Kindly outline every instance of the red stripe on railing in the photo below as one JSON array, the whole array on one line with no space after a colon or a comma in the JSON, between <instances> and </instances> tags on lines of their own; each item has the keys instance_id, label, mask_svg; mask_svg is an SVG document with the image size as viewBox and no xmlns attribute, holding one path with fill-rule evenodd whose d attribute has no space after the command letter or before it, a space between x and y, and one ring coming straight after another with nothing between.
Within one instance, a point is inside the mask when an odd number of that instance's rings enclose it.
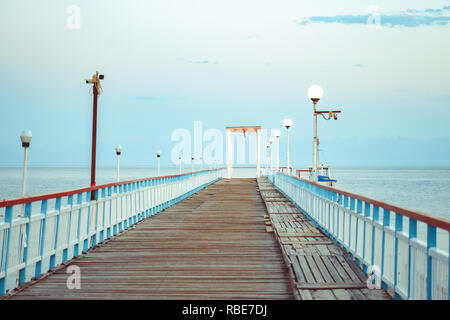
<instances>
[{"instance_id":1,"label":"red stripe on railing","mask_svg":"<svg viewBox=\"0 0 450 320\"><path fill-rule=\"evenodd\" d=\"M78 189L54 193L24 197L4 200L0 201L0 208L5 207L39 201L52 199L64 197L96 190L133 183L154 180L164 178L168 178L184 176L194 173L206 172L220 170L225 168L219 168L214 170L204 170L181 174L146 178L106 184Z\"/></svg>"},{"instance_id":2,"label":"red stripe on railing","mask_svg":"<svg viewBox=\"0 0 450 320\"><path fill-rule=\"evenodd\" d=\"M394 205L359 195L345 191L329 187L307 180L293 176L289 176L290 177L302 181L321 188L327 190L338 193L342 195L346 196L369 203L373 205L396 213L413 219L444 230L450 231L450 220L434 216L421 212L407 209ZM288 175L282 174L286 176Z\"/></svg>"}]
</instances>

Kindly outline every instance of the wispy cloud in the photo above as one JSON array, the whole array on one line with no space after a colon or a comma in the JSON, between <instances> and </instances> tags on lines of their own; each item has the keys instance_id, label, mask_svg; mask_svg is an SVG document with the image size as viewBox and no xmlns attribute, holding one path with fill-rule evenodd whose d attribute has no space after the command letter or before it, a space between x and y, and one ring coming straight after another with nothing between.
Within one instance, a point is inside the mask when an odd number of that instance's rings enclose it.
<instances>
[{"instance_id":1,"label":"wispy cloud","mask_svg":"<svg viewBox=\"0 0 450 320\"><path fill-rule=\"evenodd\" d=\"M194 64L218 64L218 62L217 61L205 60L190 60L187 62Z\"/></svg>"},{"instance_id":2,"label":"wispy cloud","mask_svg":"<svg viewBox=\"0 0 450 320\"><path fill-rule=\"evenodd\" d=\"M439 9L432 9L428 8L423 10L409 9L398 12L389 13L377 12L370 12L366 14L356 15L317 16L308 17L299 19L296 21L299 25L304 26L313 23L332 23L352 25L353 24L359 24L366 25L372 23L374 18L377 18L380 26L387 27L394 27L398 26L405 27L434 26L447 26L450 22L450 5Z\"/></svg>"}]
</instances>

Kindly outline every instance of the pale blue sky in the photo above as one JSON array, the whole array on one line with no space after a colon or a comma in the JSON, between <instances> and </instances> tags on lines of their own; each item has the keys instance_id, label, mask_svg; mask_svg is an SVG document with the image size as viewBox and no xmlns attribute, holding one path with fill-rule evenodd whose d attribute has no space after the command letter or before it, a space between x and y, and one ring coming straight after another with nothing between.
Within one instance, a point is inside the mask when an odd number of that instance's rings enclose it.
<instances>
[{"instance_id":1,"label":"pale blue sky","mask_svg":"<svg viewBox=\"0 0 450 320\"><path fill-rule=\"evenodd\" d=\"M323 156L330 165L450 165L450 1L444 1L269 1L202 0L192 1L98 1L33 1L3 0L0 4L0 109L0 165L21 165L22 157L19 136L22 129L29 129L34 133L29 160L31 165L90 165L92 98L84 80L97 70L105 74L104 91L99 100L98 165L114 165L114 146L121 144L123 148L122 165L153 165L157 148L163 151L163 163L169 164L170 149L177 143L170 141L171 133L178 128L193 130L193 120L201 120L205 129L237 125L260 125L266 128L281 128L282 119L289 116L295 121L292 130L292 162L301 165L311 164L312 107L305 94L309 85L318 83L326 91L319 108L337 107L343 111L340 121L319 121L319 135ZM81 7L81 29L68 30L66 8L73 4ZM369 28L364 22L373 6L380 8L380 28ZM281 139L281 150L284 150L284 134Z\"/></svg>"}]
</instances>

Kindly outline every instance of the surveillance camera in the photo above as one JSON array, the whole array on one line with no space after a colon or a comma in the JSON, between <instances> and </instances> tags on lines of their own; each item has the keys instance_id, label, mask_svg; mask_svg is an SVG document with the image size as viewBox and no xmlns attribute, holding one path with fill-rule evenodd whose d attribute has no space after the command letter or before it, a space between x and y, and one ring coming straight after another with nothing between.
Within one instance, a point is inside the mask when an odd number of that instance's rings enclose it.
<instances>
[{"instance_id":1,"label":"surveillance camera","mask_svg":"<svg viewBox=\"0 0 450 320\"><path fill-rule=\"evenodd\" d=\"M102 80L104 79L104 75L99 75L99 79Z\"/></svg>"}]
</instances>

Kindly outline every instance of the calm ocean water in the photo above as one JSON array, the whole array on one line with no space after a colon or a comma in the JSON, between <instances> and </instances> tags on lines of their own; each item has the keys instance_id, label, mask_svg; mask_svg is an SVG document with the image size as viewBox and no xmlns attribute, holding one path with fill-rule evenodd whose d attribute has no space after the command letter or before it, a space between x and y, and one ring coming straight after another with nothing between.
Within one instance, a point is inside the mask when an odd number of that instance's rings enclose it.
<instances>
[{"instance_id":1,"label":"calm ocean water","mask_svg":"<svg viewBox=\"0 0 450 320\"><path fill-rule=\"evenodd\" d=\"M338 180L336 188L362 195L378 200L394 204L406 208L445 218L450 220L450 167L428 168L334 168L331 173L334 178ZM86 167L30 167L28 171L27 188L27 194L32 195L49 193L86 187L90 185L90 169ZM16 198L21 195L22 167L0 167L0 199ZM156 167L121 167L121 180L128 180L156 176ZM116 181L116 169L112 167L101 167L97 169L97 185ZM177 166L161 167L161 175L178 174L179 170ZM181 171L186 172L191 171L191 166L185 166ZM197 165L196 170L200 169Z\"/></svg>"}]
</instances>

